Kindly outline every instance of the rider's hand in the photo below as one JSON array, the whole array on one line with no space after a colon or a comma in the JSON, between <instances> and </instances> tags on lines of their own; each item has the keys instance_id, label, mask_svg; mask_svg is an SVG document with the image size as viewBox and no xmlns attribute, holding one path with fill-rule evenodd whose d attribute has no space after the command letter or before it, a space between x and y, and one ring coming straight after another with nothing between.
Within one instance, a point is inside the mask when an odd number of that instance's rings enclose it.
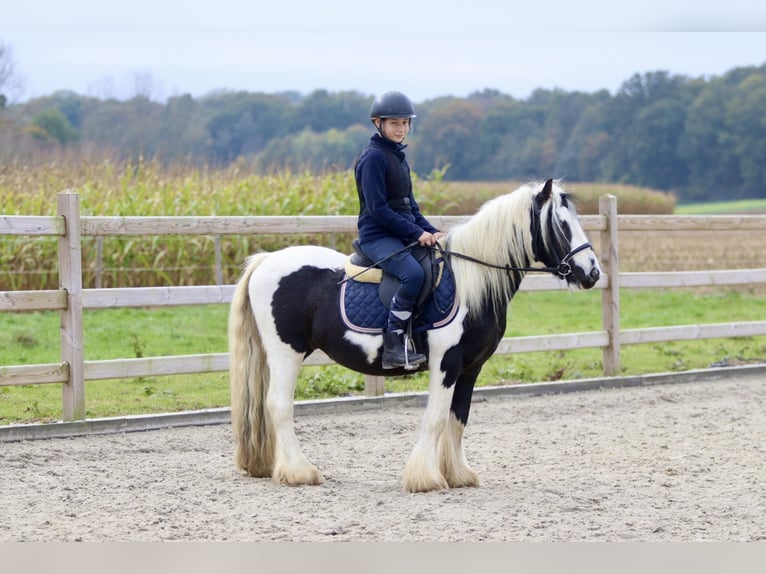
<instances>
[{"instance_id":1,"label":"rider's hand","mask_svg":"<svg viewBox=\"0 0 766 574\"><path fill-rule=\"evenodd\" d=\"M435 244L436 240L435 236L429 232L424 231L417 240L421 246L431 246Z\"/></svg>"},{"instance_id":2,"label":"rider's hand","mask_svg":"<svg viewBox=\"0 0 766 574\"><path fill-rule=\"evenodd\" d=\"M446 235L442 232L438 231L432 234L430 232L424 231L418 239L419 244L422 246L431 246L436 245L437 241Z\"/></svg>"}]
</instances>

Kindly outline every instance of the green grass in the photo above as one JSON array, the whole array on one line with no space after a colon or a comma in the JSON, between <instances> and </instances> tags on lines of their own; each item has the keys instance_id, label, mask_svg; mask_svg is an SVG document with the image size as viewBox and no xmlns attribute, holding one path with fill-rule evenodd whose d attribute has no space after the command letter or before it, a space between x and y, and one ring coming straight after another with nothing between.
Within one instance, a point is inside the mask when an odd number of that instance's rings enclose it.
<instances>
[{"instance_id":1,"label":"green grass","mask_svg":"<svg viewBox=\"0 0 766 574\"><path fill-rule=\"evenodd\" d=\"M717 215L736 214L759 213L766 213L766 198L764 199L758 199L718 202L683 204L676 206L675 210L675 214L680 215Z\"/></svg>"},{"instance_id":2,"label":"green grass","mask_svg":"<svg viewBox=\"0 0 766 574\"><path fill-rule=\"evenodd\" d=\"M227 305L208 306L86 311L84 321L86 360L226 352ZM86 382L86 414L89 418L229 406L228 373L201 374ZM766 319L766 297L732 290L702 293L685 290L648 291L624 290L621 294L622 328ZM766 336L625 346L622 355L623 375L705 368L718 361L766 362ZM520 292L512 303L506 336L524 336L601 330L600 291L581 292ZM545 352L493 357L483 369L478 386L602 376L601 350L583 349L564 352ZM0 313L0 365L40 364L59 361L58 314L54 312ZM18 387L0 387L0 423L59 420L61 413L61 385L29 385ZM338 366L303 368L296 397L302 399L361 394L364 388L363 376ZM386 387L389 392L424 391L427 387L426 373L387 380Z\"/></svg>"}]
</instances>

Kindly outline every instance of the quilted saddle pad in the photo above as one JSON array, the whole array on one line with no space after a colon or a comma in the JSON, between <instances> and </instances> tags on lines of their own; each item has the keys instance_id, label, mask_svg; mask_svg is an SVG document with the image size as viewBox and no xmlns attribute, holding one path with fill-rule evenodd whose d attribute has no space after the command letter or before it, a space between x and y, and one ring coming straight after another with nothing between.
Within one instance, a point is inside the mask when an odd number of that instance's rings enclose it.
<instances>
[{"instance_id":1,"label":"quilted saddle pad","mask_svg":"<svg viewBox=\"0 0 766 574\"><path fill-rule=\"evenodd\" d=\"M346 326L355 332L374 334L382 333L387 323L388 310L379 297L379 284L351 280L344 282L341 288L339 304L341 316ZM413 312L413 332L420 332L445 326L453 320L458 310L454 277L449 267L445 266L441 279L437 287L425 300L422 306Z\"/></svg>"}]
</instances>

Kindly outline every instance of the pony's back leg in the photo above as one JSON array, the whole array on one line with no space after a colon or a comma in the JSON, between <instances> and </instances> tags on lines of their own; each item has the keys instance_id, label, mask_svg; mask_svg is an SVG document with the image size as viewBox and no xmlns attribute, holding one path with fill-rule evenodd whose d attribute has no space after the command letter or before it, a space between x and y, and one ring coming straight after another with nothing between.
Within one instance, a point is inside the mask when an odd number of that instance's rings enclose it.
<instances>
[{"instance_id":1,"label":"pony's back leg","mask_svg":"<svg viewBox=\"0 0 766 574\"><path fill-rule=\"evenodd\" d=\"M296 437L294 421L294 396L297 378L302 362L302 356L291 352L294 357L277 357L273 354L269 356L269 364L271 379L266 402L274 432L274 464L272 477L275 482L291 485L317 485L325 482L318 469L306 459Z\"/></svg>"},{"instance_id":2,"label":"pony's back leg","mask_svg":"<svg viewBox=\"0 0 766 574\"><path fill-rule=\"evenodd\" d=\"M254 296L259 292L268 292L270 271L259 272L259 267L267 261L267 254L259 254L249 258L244 272L236 286L232 300L229 321L230 367L232 410L232 425L236 443L235 461L238 467L255 477L271 477L277 482L289 484L319 484L324 481L318 470L304 458L295 436L293 418L293 400L298 373L301 367L303 354L297 352L279 338L271 311L270 301Z\"/></svg>"}]
</instances>

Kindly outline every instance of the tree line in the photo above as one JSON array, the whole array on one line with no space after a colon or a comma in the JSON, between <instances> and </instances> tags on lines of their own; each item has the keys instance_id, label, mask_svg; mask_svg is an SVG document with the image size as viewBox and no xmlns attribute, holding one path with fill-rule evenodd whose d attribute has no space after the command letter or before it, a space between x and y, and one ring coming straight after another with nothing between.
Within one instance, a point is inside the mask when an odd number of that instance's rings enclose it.
<instances>
[{"instance_id":1,"label":"tree line","mask_svg":"<svg viewBox=\"0 0 766 574\"><path fill-rule=\"evenodd\" d=\"M436 176L455 181L523 181L555 177L566 181L624 183L673 192L683 201L766 197L766 64L758 67L739 67L712 78L692 78L661 71L633 75L613 95L605 90L589 93L539 89L523 100L492 90L477 91L465 98L445 97L415 103L417 115L407 154L412 168L422 178ZM119 158L155 158L163 162L224 167L238 162L264 174L286 169L320 172L349 169L373 132L368 116L372 97L355 91L333 93L318 89L307 95L296 93L213 92L198 98L182 94L160 103L140 94L127 100L95 98L65 91L15 104L0 103L0 162L33 160L53 153L76 157L104 154Z\"/></svg>"}]
</instances>

